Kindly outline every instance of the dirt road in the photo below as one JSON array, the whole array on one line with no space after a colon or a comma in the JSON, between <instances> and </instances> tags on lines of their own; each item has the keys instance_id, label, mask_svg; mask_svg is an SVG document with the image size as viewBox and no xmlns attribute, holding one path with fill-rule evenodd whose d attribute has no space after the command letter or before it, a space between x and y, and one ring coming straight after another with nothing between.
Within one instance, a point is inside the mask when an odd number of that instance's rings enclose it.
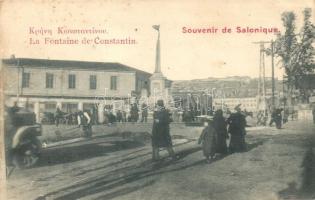
<instances>
[{"instance_id":1,"label":"dirt road","mask_svg":"<svg viewBox=\"0 0 315 200\"><path fill-rule=\"evenodd\" d=\"M312 169L315 165L312 159L313 152L309 150L313 145L314 125L309 122L291 122L282 129L268 128L249 130L247 136L248 152L232 154L208 164L204 160L202 153L194 138L185 138L179 135L175 136L175 150L180 157L176 162L165 158L161 163L155 164L151 162L151 150L149 137L143 136L138 137L115 135L98 136L91 139L56 147L45 149L38 167L31 169L14 172L8 181L8 187L9 199L63 199L67 200L76 199L117 199L121 200L140 199L146 200L177 199L216 199L220 200L237 199L303 199L306 193L303 184L307 178L314 176ZM308 159L304 163L308 163L307 167L302 166L305 155ZM166 151L161 154L166 156Z\"/></svg>"}]
</instances>

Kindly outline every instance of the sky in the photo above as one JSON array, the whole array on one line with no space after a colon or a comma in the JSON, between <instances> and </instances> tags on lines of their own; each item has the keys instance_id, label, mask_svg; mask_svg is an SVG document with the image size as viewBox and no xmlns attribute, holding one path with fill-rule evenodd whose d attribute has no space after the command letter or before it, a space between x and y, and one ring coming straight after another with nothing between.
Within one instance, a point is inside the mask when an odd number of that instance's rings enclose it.
<instances>
[{"instance_id":1,"label":"sky","mask_svg":"<svg viewBox=\"0 0 315 200\"><path fill-rule=\"evenodd\" d=\"M151 0L147 1L141 0L109 0L43 1L38 0L30 1L7 0L2 2L1 9L1 58L8 58L13 54L17 57L47 59L97 61L104 62L117 62L152 73L155 66L155 48L157 37L157 31L153 29L152 25L160 24L161 58L161 66L163 74L171 80L187 80L211 77L244 76L257 77L259 72L259 45L252 42L269 41L277 36L273 33L235 33L236 26L256 28L262 27L267 28L276 28L283 32L281 13L285 11L294 11L297 16L297 30L301 28L302 12L305 7L314 7L314 1L310 0L293 1L289 0L266 0L262 1L242 0L196 0L192 1L184 0ZM67 37L81 41L85 37L93 40L98 36L105 39L118 38L135 38L136 44L130 45L105 45L101 44L55 45L44 44L44 38L48 37L56 39ZM57 28L63 26L73 29L106 29L106 34L92 34L66 35L57 34ZM217 33L198 33L193 34L183 33L183 27L192 28L219 28ZM30 27L37 29L45 29L54 31L52 35L35 35L30 33ZM276 68L275 73L276 77L281 78L283 74L280 61L276 59ZM271 62L270 57L266 57L266 76L271 76ZM232 28L232 33L221 33L224 27ZM30 38L39 40L41 44L30 44Z\"/></svg>"}]
</instances>

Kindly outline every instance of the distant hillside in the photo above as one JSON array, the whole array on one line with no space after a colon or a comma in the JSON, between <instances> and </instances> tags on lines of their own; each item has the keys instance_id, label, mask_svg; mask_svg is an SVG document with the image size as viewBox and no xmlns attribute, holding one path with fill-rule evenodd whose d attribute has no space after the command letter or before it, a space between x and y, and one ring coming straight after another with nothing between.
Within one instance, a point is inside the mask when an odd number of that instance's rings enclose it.
<instances>
[{"instance_id":1,"label":"distant hillside","mask_svg":"<svg viewBox=\"0 0 315 200\"><path fill-rule=\"evenodd\" d=\"M172 82L171 91L173 94L178 93L201 92L205 92L211 94L213 90L214 96L219 96L223 94L227 97L253 97L257 95L258 89L258 78L252 78L245 76L244 77L238 76L232 76L234 77L218 78L214 78L210 77L205 79L183 80L175 81ZM272 86L271 78L266 78L265 82L267 94L271 94L271 84ZM278 91L282 91L282 81L275 79L275 88L276 94Z\"/></svg>"}]
</instances>

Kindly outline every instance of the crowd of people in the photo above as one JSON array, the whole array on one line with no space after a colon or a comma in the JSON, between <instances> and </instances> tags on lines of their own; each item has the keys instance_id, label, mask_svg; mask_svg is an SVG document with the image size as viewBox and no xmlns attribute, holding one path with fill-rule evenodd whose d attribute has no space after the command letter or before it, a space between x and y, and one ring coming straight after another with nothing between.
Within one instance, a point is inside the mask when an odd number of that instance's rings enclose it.
<instances>
[{"instance_id":1,"label":"crowd of people","mask_svg":"<svg viewBox=\"0 0 315 200\"><path fill-rule=\"evenodd\" d=\"M212 115L206 115L207 117L203 118L204 124L203 122L204 127L199 138L198 143L202 145L203 153L208 163L210 162L218 155L224 156L230 153L243 152L247 150L247 146L245 141L246 131L246 119L247 113L240 108L241 103L234 108L234 112L225 113L225 115L221 109L214 111ZM153 114L152 141L152 158L155 162L159 160L159 152L161 148L165 148L173 159L177 159L174 152L170 132L170 124L173 120L174 112L172 113L165 108L163 100L158 100L155 107ZM115 114L110 110L105 110L104 115L104 123L109 124L117 122L147 122L148 112L148 107L146 104L142 104L140 110L135 102L130 107L130 112L128 113L125 111L117 110ZM92 132L92 114L88 111L80 111L76 113L78 125L81 125L86 135L91 136ZM281 125L283 109L278 109L274 109L271 115L270 127L275 122L277 128L281 128ZM196 119L192 112L184 110L182 114L182 121L192 121ZM61 110L57 109L55 114L56 122L56 126L58 126L58 119L62 114Z\"/></svg>"},{"instance_id":2,"label":"crowd of people","mask_svg":"<svg viewBox=\"0 0 315 200\"><path fill-rule=\"evenodd\" d=\"M225 155L229 153L242 152L247 150L245 139L246 131L245 129L246 123L245 115L241 112L240 105L235 107L235 112L230 114L228 118L224 118L222 109L217 110L212 118L204 118L204 127L199 138L198 143L202 145L202 150L207 162L211 162L217 154ZM157 103L157 107L154 113L153 118L154 119L152 131L152 157L153 161L159 160L159 149L164 148L168 151L170 156L174 159L176 159L174 151L172 147L172 142L170 134L170 129L169 125L172 120L170 117L170 113L165 109L163 101L159 100ZM227 139L230 138L229 146L227 144Z\"/></svg>"},{"instance_id":3,"label":"crowd of people","mask_svg":"<svg viewBox=\"0 0 315 200\"><path fill-rule=\"evenodd\" d=\"M110 125L117 122L119 123L126 122L147 122L148 118L148 107L144 102L141 106L141 109L139 109L137 104L135 103L129 106L131 107L127 110L118 109L114 110L111 108L105 108L103 114L104 112L103 120L102 124L105 124ZM97 109L87 109L79 111L67 113L68 112L64 112L59 108L57 108L55 112L56 113L49 114L49 119L45 119L43 123L50 123L48 124L54 123L58 128L59 124L61 124L74 125L78 123L77 117L79 113L83 111L88 113L91 119L91 123L94 124L99 124ZM45 114L48 115L48 113Z\"/></svg>"},{"instance_id":4,"label":"crowd of people","mask_svg":"<svg viewBox=\"0 0 315 200\"><path fill-rule=\"evenodd\" d=\"M133 103L130 107L129 112L124 110L116 110L116 112L111 109L106 109L104 113L104 124L112 124L116 122L120 123L125 122L147 122L148 114L148 106L144 103L141 105L141 109L139 109L137 104L135 103Z\"/></svg>"},{"instance_id":5,"label":"crowd of people","mask_svg":"<svg viewBox=\"0 0 315 200\"><path fill-rule=\"evenodd\" d=\"M241 112L240 105L235 107L235 112L231 113L226 119L223 115L223 111L219 109L215 111L214 117L211 119L205 119L204 124L205 127L202 132L199 139L198 143L202 145L202 150L207 162L211 162L215 157L218 153L223 156L229 153L242 152L247 150L245 139L246 132L245 128L246 126L246 122L245 115ZM230 137L229 145L227 145L227 141Z\"/></svg>"}]
</instances>

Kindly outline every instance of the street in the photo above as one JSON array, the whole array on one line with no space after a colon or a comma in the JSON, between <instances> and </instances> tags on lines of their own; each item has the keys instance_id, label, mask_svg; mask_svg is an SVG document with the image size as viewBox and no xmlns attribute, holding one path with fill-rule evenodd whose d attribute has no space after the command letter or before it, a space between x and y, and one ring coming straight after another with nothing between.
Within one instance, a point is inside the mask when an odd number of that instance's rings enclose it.
<instances>
[{"instance_id":1,"label":"street","mask_svg":"<svg viewBox=\"0 0 315 200\"><path fill-rule=\"evenodd\" d=\"M161 151L163 159L160 163L151 163L151 150L150 135L144 133L140 135L108 134L96 135L91 139L86 139L67 144L48 147L44 149L39 165L35 168L23 170L15 170L8 180L8 199L117 199L121 200L128 199L160 199L215 199L219 200L238 199L302 199L315 194L310 194L304 191L303 182L315 174L309 174L309 166L303 166L305 156L310 153L310 148L314 146L313 136L315 132L315 126L309 121L304 122L298 121L291 121L279 130L274 127L249 128L246 138L248 146L248 151L244 153L236 153L222 158L218 158L208 165L205 161L201 149L197 143L198 135L187 134L175 135L171 133L175 147L175 151L180 158L175 161L168 160L166 151ZM315 164L311 158L309 165L314 168Z\"/></svg>"}]
</instances>

